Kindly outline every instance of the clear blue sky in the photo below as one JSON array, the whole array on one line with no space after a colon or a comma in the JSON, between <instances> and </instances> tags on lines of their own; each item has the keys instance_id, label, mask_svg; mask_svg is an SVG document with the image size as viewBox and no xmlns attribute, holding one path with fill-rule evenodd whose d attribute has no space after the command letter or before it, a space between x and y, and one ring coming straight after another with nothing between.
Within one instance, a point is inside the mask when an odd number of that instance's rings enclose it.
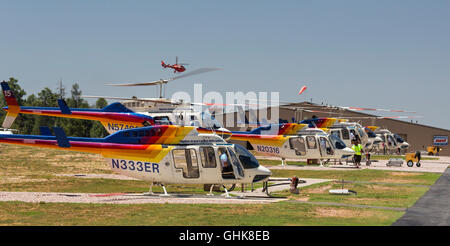
<instances>
[{"instance_id":1,"label":"clear blue sky","mask_svg":"<svg viewBox=\"0 0 450 246\"><path fill-rule=\"evenodd\" d=\"M175 81L167 87L168 95L180 90L192 92L194 83L204 83L203 91L248 91L279 91L281 101L298 101L313 98L313 102L323 102L335 105L403 109L417 112L426 118L418 119L419 123L450 129L450 1L360 1L134 1L0 1L1 16L0 27L0 78L16 77L29 94L36 93L45 87L55 89L60 78L68 88L77 81L85 95L133 96L152 97L156 95L155 88L121 88L104 86L105 83L142 82L171 77L172 73L161 69L160 59L172 62L179 55L181 62L191 63L190 69L202 67L219 67L223 70ZM299 98L296 93L303 84L309 86L304 96Z\"/></svg>"}]
</instances>

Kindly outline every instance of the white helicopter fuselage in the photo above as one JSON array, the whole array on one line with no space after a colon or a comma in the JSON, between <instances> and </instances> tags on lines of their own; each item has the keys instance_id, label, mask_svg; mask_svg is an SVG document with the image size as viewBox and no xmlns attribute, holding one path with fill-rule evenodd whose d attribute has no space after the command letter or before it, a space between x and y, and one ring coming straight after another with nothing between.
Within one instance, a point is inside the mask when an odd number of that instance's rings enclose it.
<instances>
[{"instance_id":1,"label":"white helicopter fuselage","mask_svg":"<svg viewBox=\"0 0 450 246\"><path fill-rule=\"evenodd\" d=\"M370 141L368 136L367 133L362 129L364 129L359 123L351 122L343 122L334 125L331 127L329 127L329 132L334 135L338 137L348 146L352 146L352 135L355 137L359 138L361 142L361 144L365 149L369 144L370 146Z\"/></svg>"},{"instance_id":2,"label":"white helicopter fuselage","mask_svg":"<svg viewBox=\"0 0 450 246\"><path fill-rule=\"evenodd\" d=\"M220 163L219 150L227 150L230 158L235 153L234 144L229 144L217 145L205 145L177 146L171 147L170 151L158 163L146 162L145 160L108 158L106 159L113 171L119 174L145 181L154 183L175 184L245 184L267 180L271 173L268 169L262 166L256 166L252 168L245 168L238 159L234 164L231 160L233 170L231 173L223 174L223 169ZM206 157L204 154L209 152L210 156Z\"/></svg>"},{"instance_id":3,"label":"white helicopter fuselage","mask_svg":"<svg viewBox=\"0 0 450 246\"><path fill-rule=\"evenodd\" d=\"M274 156L282 158L301 159L340 159L346 156L353 155L354 151L348 147L340 140L332 136L330 140L330 135L323 133L317 133L312 132L308 133L302 133L298 135L274 136L265 136L263 135L256 139L246 138L248 139L238 139L241 140L248 141L256 152L265 155Z\"/></svg>"},{"instance_id":4,"label":"white helicopter fuselage","mask_svg":"<svg viewBox=\"0 0 450 246\"><path fill-rule=\"evenodd\" d=\"M404 150L408 148L409 147L409 143L408 143L395 134L386 129L377 129L375 132L377 136L381 138L383 140L375 147L380 151L384 149L389 150L397 150L399 149Z\"/></svg>"}]
</instances>

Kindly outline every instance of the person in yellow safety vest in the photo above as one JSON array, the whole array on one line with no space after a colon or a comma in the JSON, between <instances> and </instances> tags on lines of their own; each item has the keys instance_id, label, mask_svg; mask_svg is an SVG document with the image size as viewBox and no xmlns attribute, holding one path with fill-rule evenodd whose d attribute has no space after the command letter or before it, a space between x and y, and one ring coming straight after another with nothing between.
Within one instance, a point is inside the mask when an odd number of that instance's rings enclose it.
<instances>
[{"instance_id":1,"label":"person in yellow safety vest","mask_svg":"<svg viewBox=\"0 0 450 246\"><path fill-rule=\"evenodd\" d=\"M353 140L352 150L356 151L355 152L354 156L354 160L355 166L359 168L361 160L361 156L363 151L362 152L362 147L359 141L355 140L354 142Z\"/></svg>"}]
</instances>

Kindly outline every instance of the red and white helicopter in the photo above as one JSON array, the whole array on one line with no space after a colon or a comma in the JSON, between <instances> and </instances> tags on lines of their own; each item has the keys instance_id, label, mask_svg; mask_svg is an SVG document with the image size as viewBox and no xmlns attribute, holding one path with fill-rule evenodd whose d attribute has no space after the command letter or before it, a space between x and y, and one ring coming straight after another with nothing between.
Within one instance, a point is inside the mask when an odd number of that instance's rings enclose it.
<instances>
[{"instance_id":1,"label":"red and white helicopter","mask_svg":"<svg viewBox=\"0 0 450 246\"><path fill-rule=\"evenodd\" d=\"M183 66L190 64L182 63L178 63L178 57L176 57L176 63L172 65L171 64L167 64L163 61L161 61L161 66L164 68L170 68L174 69L174 73L180 72L179 73L186 71L185 70L187 69Z\"/></svg>"}]
</instances>

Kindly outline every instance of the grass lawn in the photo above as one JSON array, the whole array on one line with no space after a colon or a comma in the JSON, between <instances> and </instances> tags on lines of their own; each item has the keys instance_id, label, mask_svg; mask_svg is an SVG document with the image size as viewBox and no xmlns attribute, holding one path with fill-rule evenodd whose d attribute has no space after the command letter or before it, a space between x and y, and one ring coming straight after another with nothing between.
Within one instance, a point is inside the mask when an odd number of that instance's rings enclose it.
<instances>
[{"instance_id":1,"label":"grass lawn","mask_svg":"<svg viewBox=\"0 0 450 246\"><path fill-rule=\"evenodd\" d=\"M329 195L329 189L342 189L342 184L334 182L327 182L309 186L305 188L301 188L301 191L299 195L291 194L287 191L280 192L272 195L278 196L279 195L284 197L287 196L291 199L296 200L314 202L329 202L347 204L376 206L387 207L406 208L412 206L428 189L428 187L395 186L391 185L367 184L344 184L344 189L348 189L357 192L357 194L345 195Z\"/></svg>"},{"instance_id":2,"label":"grass lawn","mask_svg":"<svg viewBox=\"0 0 450 246\"><path fill-rule=\"evenodd\" d=\"M398 183L420 185L432 185L439 178L441 174L435 173L408 172L392 171L368 169L350 170L310 170L292 170L272 169L271 171L273 177L292 177L294 176L306 178L333 179L351 181L365 181L389 183Z\"/></svg>"},{"instance_id":3,"label":"grass lawn","mask_svg":"<svg viewBox=\"0 0 450 246\"><path fill-rule=\"evenodd\" d=\"M389 225L402 215L402 212L371 209L321 206L283 202L272 204L231 205L221 204L212 205L208 204L151 204L129 205L81 204L45 203L0 202L0 225L44 225L48 226L73 225L113 226L118 225L126 226L145 225L198 226L261 226L322 225L338 226L357 225Z\"/></svg>"}]
</instances>

